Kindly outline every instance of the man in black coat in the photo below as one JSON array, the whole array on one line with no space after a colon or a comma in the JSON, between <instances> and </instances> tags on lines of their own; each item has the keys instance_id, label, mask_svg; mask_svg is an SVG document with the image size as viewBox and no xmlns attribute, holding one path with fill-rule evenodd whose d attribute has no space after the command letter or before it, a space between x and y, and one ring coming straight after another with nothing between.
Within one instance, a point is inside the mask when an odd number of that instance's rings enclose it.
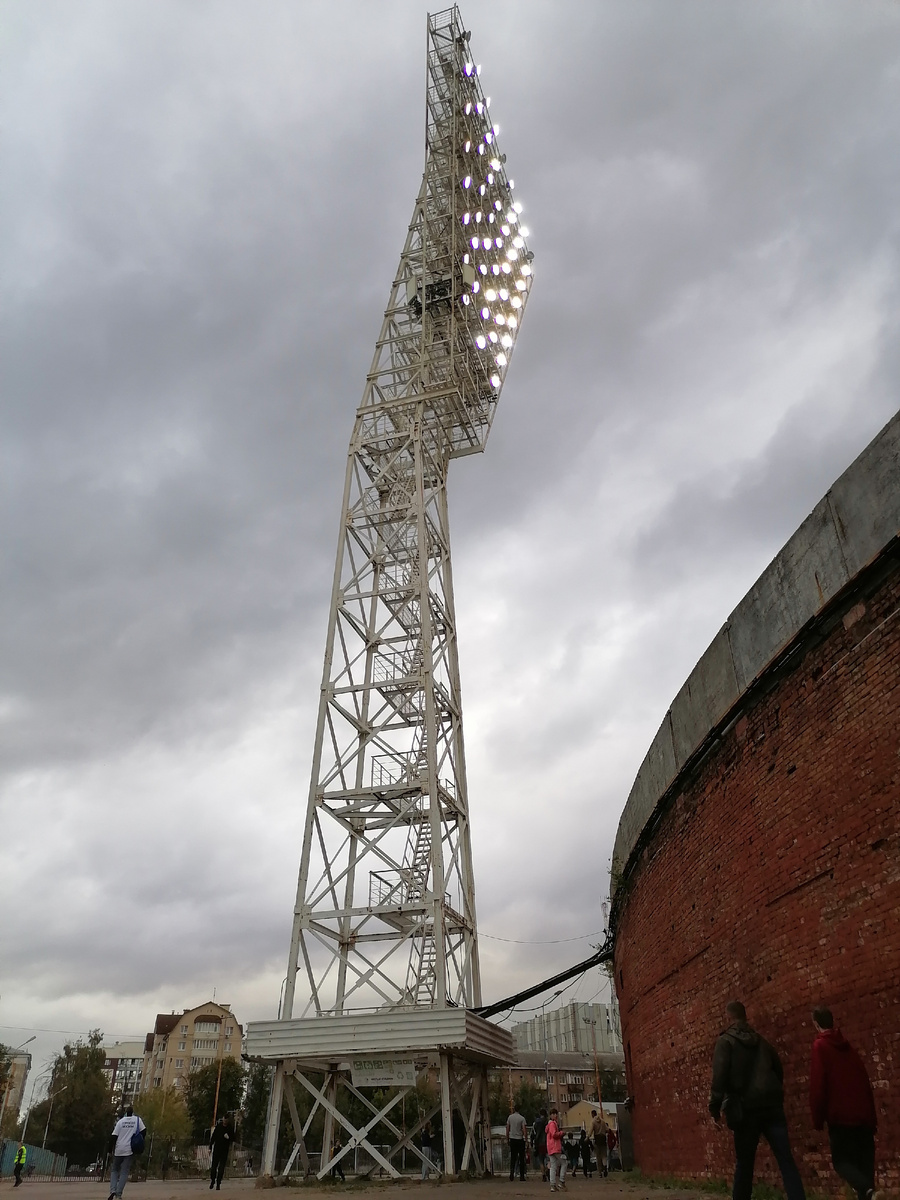
<instances>
[{"instance_id":1,"label":"man in black coat","mask_svg":"<svg viewBox=\"0 0 900 1200\"><path fill-rule=\"evenodd\" d=\"M233 1140L233 1133L230 1126L223 1118L219 1118L210 1138L211 1159L210 1176L210 1189L220 1190L230 1147Z\"/></svg>"},{"instance_id":2,"label":"man in black coat","mask_svg":"<svg viewBox=\"0 0 900 1200\"><path fill-rule=\"evenodd\" d=\"M760 1136L765 1137L779 1166L788 1200L805 1200L805 1191L791 1151L784 1108L783 1068L775 1049L748 1025L744 1005L735 1000L725 1008L731 1024L717 1039L713 1059L713 1071L709 1110L717 1124L724 1113L729 1128L733 1131L736 1161L733 1186L733 1200L750 1200L756 1152Z\"/></svg>"}]
</instances>

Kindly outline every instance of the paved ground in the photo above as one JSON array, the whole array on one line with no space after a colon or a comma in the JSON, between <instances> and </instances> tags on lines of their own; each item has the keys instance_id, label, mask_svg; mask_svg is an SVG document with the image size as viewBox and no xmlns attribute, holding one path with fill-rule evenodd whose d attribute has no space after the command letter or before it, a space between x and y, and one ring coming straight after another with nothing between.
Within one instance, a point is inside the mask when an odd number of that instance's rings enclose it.
<instances>
[{"instance_id":1,"label":"paved ground","mask_svg":"<svg viewBox=\"0 0 900 1200\"><path fill-rule=\"evenodd\" d=\"M398 1197L408 1200L416 1193L429 1194L440 1188L440 1200L531 1200L550 1196L548 1185L530 1179L523 1183L497 1179L437 1184L407 1180L397 1183L375 1181L369 1184L317 1185L270 1191L254 1191L255 1180L240 1178L223 1182L221 1200L284 1200L288 1197L306 1200L327 1196L333 1200L342 1195L348 1200L360 1192L393 1200ZM664 1191L649 1186L638 1177L616 1173L613 1177L569 1180L566 1193L569 1200L665 1200L710 1200L709 1194L671 1188ZM15 1200L107 1200L107 1185L99 1181L50 1181L33 1180L22 1183ZM124 1200L203 1200L210 1190L205 1180L151 1182L128 1182ZM0 1183L0 1191L5 1195L13 1191L13 1180L5 1178Z\"/></svg>"}]
</instances>

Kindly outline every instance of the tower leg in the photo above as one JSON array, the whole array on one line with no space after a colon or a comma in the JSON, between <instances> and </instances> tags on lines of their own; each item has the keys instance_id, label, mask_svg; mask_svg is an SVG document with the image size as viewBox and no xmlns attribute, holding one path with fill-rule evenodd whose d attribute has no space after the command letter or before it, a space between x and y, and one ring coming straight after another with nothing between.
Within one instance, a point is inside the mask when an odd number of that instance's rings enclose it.
<instances>
[{"instance_id":1,"label":"tower leg","mask_svg":"<svg viewBox=\"0 0 900 1200\"><path fill-rule=\"evenodd\" d=\"M262 1176L273 1176L275 1165L282 1104L284 1077L284 1071L283 1064L279 1063L275 1066L271 1084L261 1167Z\"/></svg>"},{"instance_id":2,"label":"tower leg","mask_svg":"<svg viewBox=\"0 0 900 1200\"><path fill-rule=\"evenodd\" d=\"M454 1151L453 1130L453 1107L451 1089L452 1058L449 1054L441 1053L440 1058L440 1085L443 1140L444 1171L445 1177L453 1178L456 1174Z\"/></svg>"}]
</instances>

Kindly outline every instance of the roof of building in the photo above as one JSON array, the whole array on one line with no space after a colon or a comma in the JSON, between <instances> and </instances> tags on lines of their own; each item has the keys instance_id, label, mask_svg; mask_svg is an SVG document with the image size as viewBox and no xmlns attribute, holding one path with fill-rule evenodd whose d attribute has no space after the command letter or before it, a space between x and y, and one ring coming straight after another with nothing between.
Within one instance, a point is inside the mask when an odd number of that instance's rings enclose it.
<instances>
[{"instance_id":1,"label":"roof of building","mask_svg":"<svg viewBox=\"0 0 900 1200\"><path fill-rule=\"evenodd\" d=\"M520 1068L538 1071L543 1070L546 1061L551 1069L558 1070L580 1071L593 1070L594 1062L593 1053L517 1050L515 1066ZM625 1060L622 1055L598 1052L597 1061L601 1069L611 1069L620 1068Z\"/></svg>"},{"instance_id":2,"label":"roof of building","mask_svg":"<svg viewBox=\"0 0 900 1200\"><path fill-rule=\"evenodd\" d=\"M896 487L900 460L900 413L895 415L835 483L732 612L673 701L639 769L618 825L613 856L613 889L620 883L641 835L671 785L701 745L795 638L838 594L895 539L900 531L900 488Z\"/></svg>"}]
</instances>

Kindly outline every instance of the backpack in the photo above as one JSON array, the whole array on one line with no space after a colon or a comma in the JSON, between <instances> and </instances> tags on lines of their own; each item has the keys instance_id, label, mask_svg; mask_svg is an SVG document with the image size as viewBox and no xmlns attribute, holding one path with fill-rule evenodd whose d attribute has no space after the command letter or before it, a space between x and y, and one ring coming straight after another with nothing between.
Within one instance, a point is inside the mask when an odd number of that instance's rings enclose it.
<instances>
[{"instance_id":1,"label":"backpack","mask_svg":"<svg viewBox=\"0 0 900 1200\"><path fill-rule=\"evenodd\" d=\"M140 1124L140 1119L136 1116L136 1128L130 1139L131 1150L134 1155L138 1155L142 1153L145 1147L145 1138L146 1128L141 1129Z\"/></svg>"}]
</instances>

